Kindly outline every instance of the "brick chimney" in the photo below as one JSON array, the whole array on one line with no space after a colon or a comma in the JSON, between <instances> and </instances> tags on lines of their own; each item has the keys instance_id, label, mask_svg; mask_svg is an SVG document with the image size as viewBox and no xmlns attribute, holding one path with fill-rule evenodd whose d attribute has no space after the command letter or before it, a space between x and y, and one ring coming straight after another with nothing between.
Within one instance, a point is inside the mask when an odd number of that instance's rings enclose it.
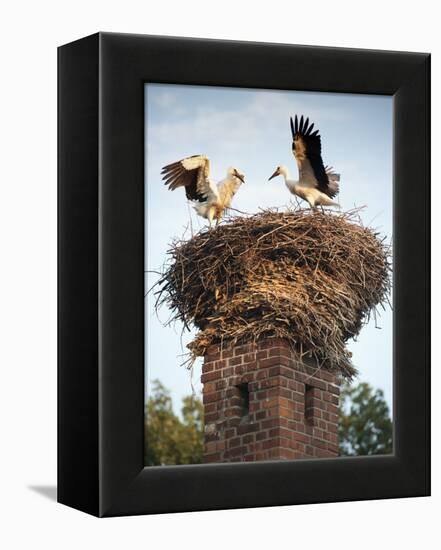
<instances>
[{"instance_id":1,"label":"brick chimney","mask_svg":"<svg viewBox=\"0 0 441 550\"><path fill-rule=\"evenodd\" d=\"M339 385L334 375L312 363L306 364L297 362L288 343L281 339L271 338L257 344L250 344L233 347L216 345L209 348L204 360L201 380L203 384L203 398L205 418L205 462L231 462L326 457L338 456L338 407Z\"/></svg>"}]
</instances>

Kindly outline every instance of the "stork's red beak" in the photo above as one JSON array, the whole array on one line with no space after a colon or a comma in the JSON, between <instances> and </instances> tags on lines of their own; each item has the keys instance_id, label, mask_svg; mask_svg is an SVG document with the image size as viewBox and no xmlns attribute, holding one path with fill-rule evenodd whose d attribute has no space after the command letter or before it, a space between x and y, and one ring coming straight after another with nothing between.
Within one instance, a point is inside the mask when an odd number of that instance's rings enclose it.
<instances>
[{"instance_id":1,"label":"stork's red beak","mask_svg":"<svg viewBox=\"0 0 441 550\"><path fill-rule=\"evenodd\" d=\"M279 175L279 171L277 169L270 177L268 180L269 181L275 177Z\"/></svg>"}]
</instances>

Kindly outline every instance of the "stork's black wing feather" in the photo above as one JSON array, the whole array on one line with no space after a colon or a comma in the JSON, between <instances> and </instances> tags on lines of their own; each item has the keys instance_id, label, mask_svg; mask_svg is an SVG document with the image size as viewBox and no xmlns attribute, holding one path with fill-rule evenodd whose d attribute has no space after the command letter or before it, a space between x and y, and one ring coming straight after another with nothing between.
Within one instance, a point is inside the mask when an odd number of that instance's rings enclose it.
<instances>
[{"instance_id":1,"label":"stork's black wing feather","mask_svg":"<svg viewBox=\"0 0 441 550\"><path fill-rule=\"evenodd\" d=\"M204 201L207 197L200 192L200 181L205 175L203 172L208 159L200 155L194 155L170 164L163 167L161 172L165 185L168 185L169 190L174 190L180 187L185 187L185 191L187 199L195 201ZM192 158L195 161L192 163Z\"/></svg>"},{"instance_id":2,"label":"stork's black wing feather","mask_svg":"<svg viewBox=\"0 0 441 550\"><path fill-rule=\"evenodd\" d=\"M303 114L299 121L296 114L294 122L291 117L290 122L293 140L292 145L293 153L301 170L303 164L308 160L317 183L317 188L322 192L333 198L337 193L329 187L329 180L323 162L321 152L321 137L318 130L312 131L314 124L309 125L309 118L304 119Z\"/></svg>"}]
</instances>

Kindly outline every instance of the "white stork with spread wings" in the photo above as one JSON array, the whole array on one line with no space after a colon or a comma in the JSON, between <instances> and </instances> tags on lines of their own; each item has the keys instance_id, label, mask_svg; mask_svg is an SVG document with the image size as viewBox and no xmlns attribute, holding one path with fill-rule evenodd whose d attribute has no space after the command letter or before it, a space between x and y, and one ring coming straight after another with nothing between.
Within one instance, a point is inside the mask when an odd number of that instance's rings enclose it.
<instances>
[{"instance_id":1,"label":"white stork with spread wings","mask_svg":"<svg viewBox=\"0 0 441 550\"><path fill-rule=\"evenodd\" d=\"M180 187L185 187L186 196L198 214L208 220L211 227L214 218L217 226L226 208L230 207L233 198L240 186L244 181L244 175L236 168L229 168L225 179L216 184L209 178L210 162L208 158L202 155L194 155L168 165L163 168L161 173L166 186L172 191Z\"/></svg>"},{"instance_id":2,"label":"white stork with spread wings","mask_svg":"<svg viewBox=\"0 0 441 550\"><path fill-rule=\"evenodd\" d=\"M309 117L305 121L302 114L299 122L296 114L294 123L290 117L291 130L293 139L292 148L299 172L299 180L293 180L289 178L288 169L284 166L278 166L269 180L279 175L284 177L286 185L291 193L296 195L308 202L310 207L314 209L318 206L340 206L332 200L339 193L339 175L333 172L332 168L323 165L321 154L321 138L318 130L312 132L314 124L309 125Z\"/></svg>"}]
</instances>

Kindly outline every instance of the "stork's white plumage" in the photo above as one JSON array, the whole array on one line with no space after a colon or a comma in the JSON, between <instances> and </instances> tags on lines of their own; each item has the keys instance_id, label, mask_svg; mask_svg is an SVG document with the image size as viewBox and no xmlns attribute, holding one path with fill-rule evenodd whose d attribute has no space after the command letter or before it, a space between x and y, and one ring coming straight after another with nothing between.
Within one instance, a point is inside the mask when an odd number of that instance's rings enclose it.
<instances>
[{"instance_id":1,"label":"stork's white plumage","mask_svg":"<svg viewBox=\"0 0 441 550\"><path fill-rule=\"evenodd\" d=\"M213 219L218 224L223 215L226 208L230 207L233 198L240 186L244 181L244 175L237 169L233 167L228 169L226 178L216 184L210 178L210 162L208 158L202 155L194 155L163 167L162 172L163 178L170 191L185 186L186 197L191 201L192 205L198 214L208 220L211 227Z\"/></svg>"},{"instance_id":2,"label":"stork's white plumage","mask_svg":"<svg viewBox=\"0 0 441 550\"><path fill-rule=\"evenodd\" d=\"M321 152L321 138L318 130L312 132L314 124L309 125L309 119L302 116L299 121L296 114L295 121L290 119L293 142L292 148L299 172L299 180L291 180L286 166L278 166L269 180L279 175L284 177L286 185L291 193L307 201L312 208L319 206L340 206L332 199L339 193L339 175L335 173L331 167L324 167Z\"/></svg>"}]
</instances>

